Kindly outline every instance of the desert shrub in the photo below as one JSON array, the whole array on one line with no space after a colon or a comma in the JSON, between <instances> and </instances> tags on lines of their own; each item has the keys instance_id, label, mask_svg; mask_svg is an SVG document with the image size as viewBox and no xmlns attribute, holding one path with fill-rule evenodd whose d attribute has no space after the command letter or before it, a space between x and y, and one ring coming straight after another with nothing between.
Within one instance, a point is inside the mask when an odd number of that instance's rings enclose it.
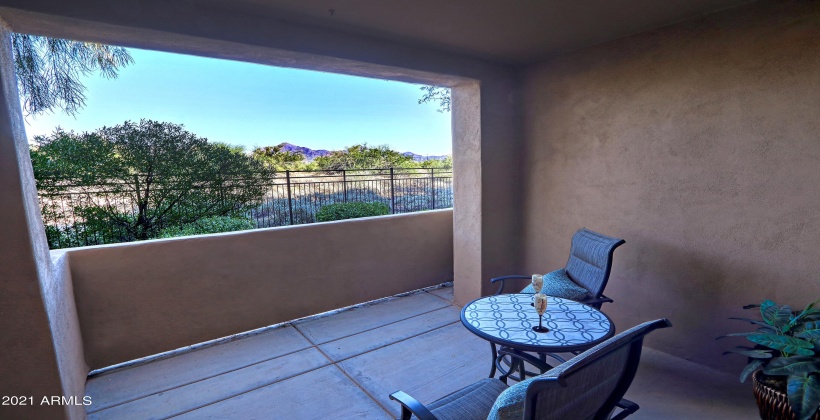
<instances>
[{"instance_id":1,"label":"desert shrub","mask_svg":"<svg viewBox=\"0 0 820 420\"><path fill-rule=\"evenodd\" d=\"M45 228L46 236L50 249L66 248L86 245L85 238L81 237L76 224L72 224L67 226L57 225L46 225Z\"/></svg>"},{"instance_id":2,"label":"desert shrub","mask_svg":"<svg viewBox=\"0 0 820 420\"><path fill-rule=\"evenodd\" d=\"M341 189L333 190L315 191L310 193L295 195L292 200L293 218L293 224L297 225L317 222L317 211L323 207L337 203L344 203L345 198ZM254 220L257 228L281 226L290 225L288 198L272 198L247 213L248 217ZM378 201L387 205L390 201L388 189L387 196L381 194L377 189L367 186L363 183L350 182L347 191L348 202L371 202Z\"/></svg>"},{"instance_id":3,"label":"desert shrub","mask_svg":"<svg viewBox=\"0 0 820 420\"><path fill-rule=\"evenodd\" d=\"M182 236L197 235L253 229L254 225L252 221L243 217L216 216L201 219L195 222L179 226L175 226L164 229L159 236L161 238L166 238Z\"/></svg>"},{"instance_id":4,"label":"desert shrub","mask_svg":"<svg viewBox=\"0 0 820 420\"><path fill-rule=\"evenodd\" d=\"M45 231L50 249L54 249L115 243L134 241L135 239L122 225L133 221L135 215L124 212L112 213L111 217L95 207L76 206L66 214L68 220L78 220L73 223L63 220L46 220ZM44 219L48 216L44 211Z\"/></svg>"},{"instance_id":5,"label":"desert shrub","mask_svg":"<svg viewBox=\"0 0 820 420\"><path fill-rule=\"evenodd\" d=\"M349 202L347 203L338 203L326 205L320 208L316 215L317 221L321 222L374 216L385 215L389 214L390 209L386 204L378 202Z\"/></svg>"},{"instance_id":6,"label":"desert shrub","mask_svg":"<svg viewBox=\"0 0 820 420\"><path fill-rule=\"evenodd\" d=\"M289 208L287 198L276 198L267 200L266 202L249 212L248 215L255 223L255 228L261 228L283 226L290 225ZM316 222L315 215L317 209L321 206L323 201L328 201L333 202L327 195L319 194L312 194L296 198L292 201L293 219L295 225L302 224L312 223Z\"/></svg>"}]
</instances>

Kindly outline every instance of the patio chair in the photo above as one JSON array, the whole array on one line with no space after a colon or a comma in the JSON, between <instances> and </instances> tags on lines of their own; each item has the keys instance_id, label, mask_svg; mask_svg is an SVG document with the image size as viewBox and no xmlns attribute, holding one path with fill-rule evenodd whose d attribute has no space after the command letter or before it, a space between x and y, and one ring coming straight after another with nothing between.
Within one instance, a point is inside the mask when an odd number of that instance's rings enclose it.
<instances>
[{"instance_id":1,"label":"patio chair","mask_svg":"<svg viewBox=\"0 0 820 420\"><path fill-rule=\"evenodd\" d=\"M564 270L567 276L573 283L586 291L586 296L581 290L581 297L556 294L556 296L568 298L600 309L603 303L614 301L603 294L611 272L614 249L626 242L622 239L610 237L587 229L582 227L573 235L571 244L570 255ZM492 283L501 282L496 295L503 293L506 279L530 279L532 276L518 275L509 275L491 279ZM534 293L531 285L524 289L520 293ZM551 280L545 277L545 283Z\"/></svg>"},{"instance_id":2,"label":"patio chair","mask_svg":"<svg viewBox=\"0 0 820 420\"><path fill-rule=\"evenodd\" d=\"M442 398L426 407L402 391L391 394L390 398L399 402L402 408L401 420L409 420L413 414L420 420L462 420L479 419L498 420L569 419L620 420L637 411L640 406L623 398L634 378L639 364L644 336L656 329L670 327L671 323L665 318L641 324L619 334L541 375L526 380L509 387L498 379L490 378L482 380ZM542 362L526 354L519 354L535 366ZM616 407L621 410L615 415Z\"/></svg>"},{"instance_id":3,"label":"patio chair","mask_svg":"<svg viewBox=\"0 0 820 420\"><path fill-rule=\"evenodd\" d=\"M551 287L547 283L554 280L559 283L558 287L553 287L552 295L573 300L600 309L603 303L613 303L612 299L603 294L611 272L614 250L626 241L622 239L610 237L581 227L573 236L571 242L570 254L563 273L552 272L544 277L545 288ZM503 293L506 279L532 279L529 275L509 275L491 279L491 283L501 282L496 295ZM545 362L547 356L563 363L565 359L555 354L539 354L540 361ZM491 342L491 350L494 361L499 353L495 344ZM535 293L531 284L519 293ZM496 364L492 365L489 377L492 378L496 372ZM510 366L511 362L508 356L501 360L505 365ZM527 371L528 376L536 373ZM514 376L509 376L514 379L521 379Z\"/></svg>"}]
</instances>

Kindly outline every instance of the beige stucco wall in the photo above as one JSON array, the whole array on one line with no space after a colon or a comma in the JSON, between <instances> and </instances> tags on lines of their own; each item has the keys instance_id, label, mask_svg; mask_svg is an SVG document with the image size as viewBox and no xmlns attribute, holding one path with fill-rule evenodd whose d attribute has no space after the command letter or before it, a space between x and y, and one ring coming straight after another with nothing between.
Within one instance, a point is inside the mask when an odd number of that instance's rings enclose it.
<instances>
[{"instance_id":1,"label":"beige stucco wall","mask_svg":"<svg viewBox=\"0 0 820 420\"><path fill-rule=\"evenodd\" d=\"M453 210L437 210L426 212L184 238L73 249L68 251L87 363L94 369L270 325L453 280Z\"/></svg>"},{"instance_id":2,"label":"beige stucco wall","mask_svg":"<svg viewBox=\"0 0 820 420\"><path fill-rule=\"evenodd\" d=\"M548 271L565 264L572 232L582 226L626 239L626 244L618 249L607 293L617 301L604 307L621 330L649 318L669 317L675 327L651 336L650 346L695 361L733 372L743 360L719 355L734 343L714 340L721 334L749 329L749 325L725 319L744 314L740 306L767 298L801 307L820 296L818 276L820 221L820 2L760 2L554 58L524 71L525 140L524 272Z\"/></svg>"},{"instance_id":3,"label":"beige stucco wall","mask_svg":"<svg viewBox=\"0 0 820 420\"><path fill-rule=\"evenodd\" d=\"M0 418L31 419L54 418L85 418L83 406L41 405L42 397L62 396L83 398L87 369L82 357L83 352L69 278L63 276L62 266L52 267L37 203L33 172L28 155L28 148L13 71L10 37L0 20L0 219L4 223L0 235L0 396L20 396L31 397L35 407L6 404L0 406Z\"/></svg>"}]
</instances>

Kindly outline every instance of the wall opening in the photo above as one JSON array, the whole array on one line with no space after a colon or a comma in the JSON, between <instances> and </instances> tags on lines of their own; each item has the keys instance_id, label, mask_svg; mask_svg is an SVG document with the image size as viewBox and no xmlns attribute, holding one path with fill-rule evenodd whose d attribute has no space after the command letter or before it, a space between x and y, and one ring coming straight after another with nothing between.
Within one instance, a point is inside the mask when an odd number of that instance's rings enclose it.
<instances>
[{"instance_id":1,"label":"wall opening","mask_svg":"<svg viewBox=\"0 0 820 420\"><path fill-rule=\"evenodd\" d=\"M125 57L108 73L117 77L99 78L91 71L75 73L80 105L58 96L55 105L45 111L32 109L39 99L32 92L43 92L21 82L21 105L26 111L25 119L48 245L53 249L262 228L448 208L453 206L453 175L449 88L407 83L131 48L94 46ZM54 74L61 69L49 69L54 47L73 42L15 34L15 44L18 56L42 62L41 74ZM51 79L55 93L68 82Z\"/></svg>"}]
</instances>

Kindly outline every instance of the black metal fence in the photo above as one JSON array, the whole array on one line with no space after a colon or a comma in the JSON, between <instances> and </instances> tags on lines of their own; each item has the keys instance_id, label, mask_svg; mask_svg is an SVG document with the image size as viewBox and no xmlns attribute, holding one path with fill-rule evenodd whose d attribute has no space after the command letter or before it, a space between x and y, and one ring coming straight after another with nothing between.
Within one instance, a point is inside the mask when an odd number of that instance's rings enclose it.
<instances>
[{"instance_id":1,"label":"black metal fence","mask_svg":"<svg viewBox=\"0 0 820 420\"><path fill-rule=\"evenodd\" d=\"M254 184L265 188L264 198L244 214L256 228L313 223L320 208L329 204L358 201L363 202L381 202L389 207L391 214L395 214L453 207L452 170L446 169L412 168L324 171L286 171L277 173L261 184ZM117 233L113 222L107 228L115 231L104 234L87 229L88 210L97 207L115 208L124 217L137 214L136 203L131 194L123 194L121 185L117 190L105 185L90 187L68 187L59 191L40 192L39 199L48 238L51 248L83 246L126 241L127 235Z\"/></svg>"}]
</instances>

